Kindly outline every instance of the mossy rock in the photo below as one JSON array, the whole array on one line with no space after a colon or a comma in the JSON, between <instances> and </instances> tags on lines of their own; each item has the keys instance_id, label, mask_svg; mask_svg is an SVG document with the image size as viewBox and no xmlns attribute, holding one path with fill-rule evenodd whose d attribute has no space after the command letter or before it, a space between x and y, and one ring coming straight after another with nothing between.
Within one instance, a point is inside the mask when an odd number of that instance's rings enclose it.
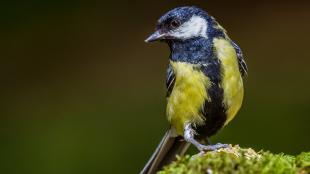
<instances>
[{"instance_id":1,"label":"mossy rock","mask_svg":"<svg viewBox=\"0 0 310 174\"><path fill-rule=\"evenodd\" d=\"M252 148L245 149L238 146L230 147L231 148L222 149L212 152L208 152L203 154L199 154L192 156L187 155L183 157L178 157L177 161L176 161L166 167L161 171L157 173L161 174L297 174L310 174L310 152L304 152L297 156L293 156L282 154L273 154L269 152L261 151L256 153Z\"/></svg>"}]
</instances>

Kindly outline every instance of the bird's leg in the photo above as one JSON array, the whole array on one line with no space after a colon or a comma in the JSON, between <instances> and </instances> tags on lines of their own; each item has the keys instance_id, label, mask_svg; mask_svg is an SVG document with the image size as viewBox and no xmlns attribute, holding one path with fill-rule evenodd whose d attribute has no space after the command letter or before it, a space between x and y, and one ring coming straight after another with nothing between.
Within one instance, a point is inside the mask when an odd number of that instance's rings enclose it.
<instances>
[{"instance_id":1,"label":"bird's leg","mask_svg":"<svg viewBox=\"0 0 310 174\"><path fill-rule=\"evenodd\" d=\"M204 145L200 143L194 138L195 134L195 130L192 128L190 124L186 124L184 131L184 139L188 142L192 144L200 151L214 151L223 148L225 148L230 147L226 144L222 144L220 143L213 145Z\"/></svg>"}]
</instances>

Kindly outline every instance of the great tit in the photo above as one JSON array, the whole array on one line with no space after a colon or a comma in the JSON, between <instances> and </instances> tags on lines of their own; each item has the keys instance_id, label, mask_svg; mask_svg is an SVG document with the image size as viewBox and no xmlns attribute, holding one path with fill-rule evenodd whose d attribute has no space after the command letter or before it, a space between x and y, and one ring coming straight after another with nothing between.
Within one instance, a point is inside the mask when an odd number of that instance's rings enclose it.
<instances>
[{"instance_id":1,"label":"great tit","mask_svg":"<svg viewBox=\"0 0 310 174\"><path fill-rule=\"evenodd\" d=\"M141 172L141 174L151 174L155 173L165 165L176 159L176 155L183 155L191 143L200 151L212 151L229 146L226 144L206 144L209 137L215 134L232 120L240 108L242 104L244 94L243 79L247 74L247 66L243 58L242 52L238 45L229 38L224 28L211 16L205 11L196 7L180 7L172 10L163 15L158 21L155 32L148 37L145 41L147 42L162 41L168 44L171 52L167 72L166 82L167 92L167 103L166 112L170 127L166 133L150 159Z\"/></svg>"}]
</instances>

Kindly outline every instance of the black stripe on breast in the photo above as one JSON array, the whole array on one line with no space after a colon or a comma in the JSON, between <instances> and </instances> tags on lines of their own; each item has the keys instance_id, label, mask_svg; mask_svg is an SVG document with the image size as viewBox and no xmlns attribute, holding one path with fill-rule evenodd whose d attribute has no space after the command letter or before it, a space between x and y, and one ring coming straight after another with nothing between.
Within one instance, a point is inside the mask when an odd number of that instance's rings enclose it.
<instances>
[{"instance_id":1,"label":"black stripe on breast","mask_svg":"<svg viewBox=\"0 0 310 174\"><path fill-rule=\"evenodd\" d=\"M223 98L224 92L222 88L220 86L222 76L221 73L221 64L219 59L212 59L212 60L201 66L200 70L210 79L211 83L211 87L207 91L209 96L211 100L209 101L206 100L203 107L202 106L201 112L205 117L206 120L205 125L196 127L196 132L198 133L197 138L205 138L213 135L217 133L217 131L221 129L225 123L227 118L226 114L226 110L224 107L223 102Z\"/></svg>"}]
</instances>

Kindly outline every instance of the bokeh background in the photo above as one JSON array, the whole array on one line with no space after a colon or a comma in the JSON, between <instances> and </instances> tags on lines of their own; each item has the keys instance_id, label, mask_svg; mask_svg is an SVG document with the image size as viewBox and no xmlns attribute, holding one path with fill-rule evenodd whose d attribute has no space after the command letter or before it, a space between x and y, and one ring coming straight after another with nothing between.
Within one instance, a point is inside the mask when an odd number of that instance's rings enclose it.
<instances>
[{"instance_id":1,"label":"bokeh background","mask_svg":"<svg viewBox=\"0 0 310 174\"><path fill-rule=\"evenodd\" d=\"M67 174L138 173L150 156L168 126L165 116L165 73L168 61L169 51L167 46L161 43L145 44L144 39L153 31L156 21L163 13L176 6L195 5L204 8L211 14L229 31L230 37L238 43L243 50L249 69L249 75L245 83L245 99L243 107L234 121L213 138L213 142L233 143L245 147L295 154L310 150L310 118L309 109L310 93L309 89L310 59L310 3L306 1L245 1L240 0L228 1L202 0L184 1L180 0L132 1L105 1L97 2L75 1L47 1L1 2L0 11L0 124L0 173L13 174Z\"/></svg>"}]
</instances>

